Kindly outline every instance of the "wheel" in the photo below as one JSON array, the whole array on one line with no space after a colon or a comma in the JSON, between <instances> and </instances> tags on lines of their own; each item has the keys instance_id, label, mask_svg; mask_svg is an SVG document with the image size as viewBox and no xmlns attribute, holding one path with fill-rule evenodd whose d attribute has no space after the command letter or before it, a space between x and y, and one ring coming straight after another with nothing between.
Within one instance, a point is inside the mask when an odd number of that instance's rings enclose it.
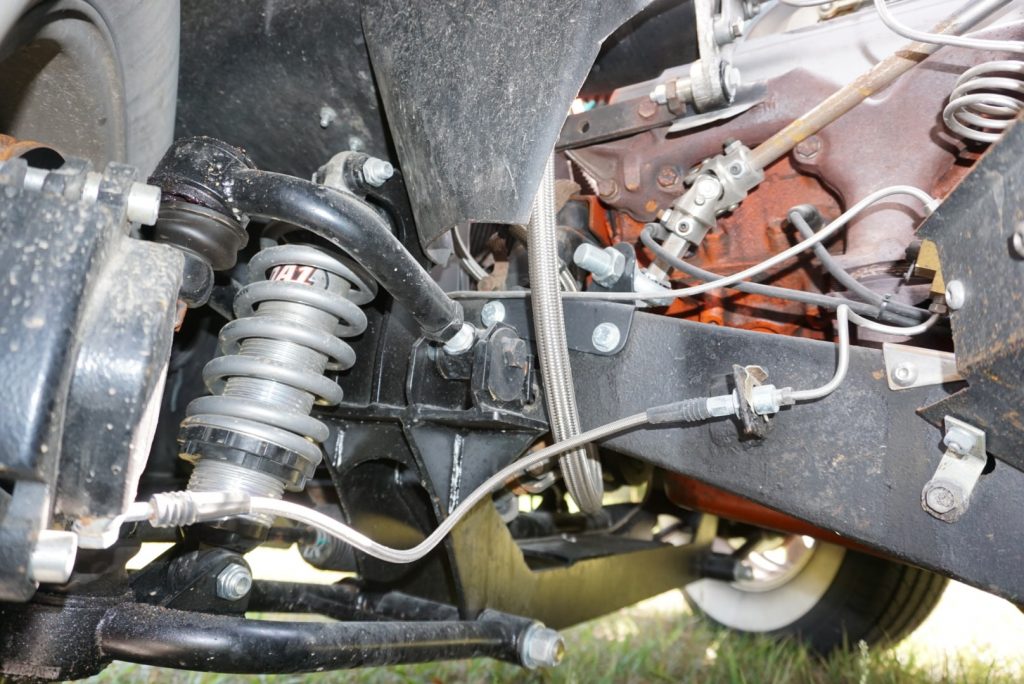
<instances>
[{"instance_id":1,"label":"wheel","mask_svg":"<svg viewBox=\"0 0 1024 684\"><path fill-rule=\"evenodd\" d=\"M886 646L901 640L919 626L935 607L947 584L947 579L930 572L798 535L780 536L765 536L741 548L742 564L750 578L731 582L703 578L684 587L686 600L694 611L724 627L741 632L797 638L822 655L864 641L870 646Z\"/></svg>"},{"instance_id":2,"label":"wheel","mask_svg":"<svg viewBox=\"0 0 1024 684\"><path fill-rule=\"evenodd\" d=\"M5 11L0 12L0 131L21 140L38 140L68 156L86 157L100 170L109 161L123 161L138 167L144 175L150 173L172 140L177 87L179 16L179 0L5 0Z\"/></svg>"}]
</instances>

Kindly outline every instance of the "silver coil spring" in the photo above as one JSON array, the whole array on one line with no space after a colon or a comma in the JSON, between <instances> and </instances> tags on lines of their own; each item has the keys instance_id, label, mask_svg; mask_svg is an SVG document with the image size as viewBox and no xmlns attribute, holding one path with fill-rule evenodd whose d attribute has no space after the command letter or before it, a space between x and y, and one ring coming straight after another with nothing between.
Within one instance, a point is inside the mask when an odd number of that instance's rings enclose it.
<instances>
[{"instance_id":1,"label":"silver coil spring","mask_svg":"<svg viewBox=\"0 0 1024 684\"><path fill-rule=\"evenodd\" d=\"M957 81L943 113L943 118L949 129L964 139L980 143L989 143L997 141L1005 130L1014 123L1024 104L1024 62L1017 60L1001 60L983 63L964 72Z\"/></svg>"},{"instance_id":2,"label":"silver coil spring","mask_svg":"<svg viewBox=\"0 0 1024 684\"><path fill-rule=\"evenodd\" d=\"M210 361L203 370L204 382L212 394L190 402L183 427L202 426L244 434L295 453L311 469L323 458L319 444L328 438L328 426L310 415L314 405L335 405L342 400L341 388L323 374L328 370L346 370L356 361L354 350L341 338L359 335L366 329L367 319L360 307L376 296L376 283L333 255L307 245L283 245L265 248L250 260L251 282L241 289L233 302L236 319L223 326L219 336L220 356ZM194 491L237 491L252 495L279 497L288 484L263 472L249 471L243 465L199 457L188 488Z\"/></svg>"}]
</instances>

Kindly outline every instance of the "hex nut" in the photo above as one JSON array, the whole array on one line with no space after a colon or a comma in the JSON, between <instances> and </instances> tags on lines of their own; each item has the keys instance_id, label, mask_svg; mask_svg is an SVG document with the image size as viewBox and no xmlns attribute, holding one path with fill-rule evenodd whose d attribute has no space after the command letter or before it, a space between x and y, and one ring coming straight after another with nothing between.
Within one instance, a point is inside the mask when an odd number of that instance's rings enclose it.
<instances>
[{"instance_id":1,"label":"hex nut","mask_svg":"<svg viewBox=\"0 0 1024 684\"><path fill-rule=\"evenodd\" d=\"M552 667L558 665L564 657L565 651L564 641L560 633L539 623L535 623L529 627L522 637L520 648L520 658L523 665L531 670L541 667Z\"/></svg>"},{"instance_id":2,"label":"hex nut","mask_svg":"<svg viewBox=\"0 0 1024 684\"><path fill-rule=\"evenodd\" d=\"M374 187L379 187L394 176L394 166L389 162L374 157L370 157L363 163L362 170L363 177L366 183Z\"/></svg>"},{"instance_id":3,"label":"hex nut","mask_svg":"<svg viewBox=\"0 0 1024 684\"><path fill-rule=\"evenodd\" d=\"M472 325L464 322L459 331L443 345L444 352L450 355L459 355L469 351L476 340L476 332Z\"/></svg>"},{"instance_id":4,"label":"hex nut","mask_svg":"<svg viewBox=\"0 0 1024 684\"><path fill-rule=\"evenodd\" d=\"M252 588L253 581L249 568L237 563L231 563L221 570L216 579L216 594L219 598L231 601L236 601L245 597Z\"/></svg>"},{"instance_id":5,"label":"hex nut","mask_svg":"<svg viewBox=\"0 0 1024 684\"><path fill-rule=\"evenodd\" d=\"M71 576L78 548L78 536L73 532L58 530L43 529L39 531L36 543L29 556L28 569L28 576L32 582L63 584L67 582Z\"/></svg>"},{"instance_id":6,"label":"hex nut","mask_svg":"<svg viewBox=\"0 0 1024 684\"><path fill-rule=\"evenodd\" d=\"M970 432L955 426L948 429L943 438L943 442L950 451L957 455L966 455L975 447L976 439Z\"/></svg>"},{"instance_id":7,"label":"hex nut","mask_svg":"<svg viewBox=\"0 0 1024 684\"><path fill-rule=\"evenodd\" d=\"M162 195L161 187L138 182L133 182L127 194L126 214L129 221L139 223L143 225L154 225L158 217Z\"/></svg>"}]
</instances>

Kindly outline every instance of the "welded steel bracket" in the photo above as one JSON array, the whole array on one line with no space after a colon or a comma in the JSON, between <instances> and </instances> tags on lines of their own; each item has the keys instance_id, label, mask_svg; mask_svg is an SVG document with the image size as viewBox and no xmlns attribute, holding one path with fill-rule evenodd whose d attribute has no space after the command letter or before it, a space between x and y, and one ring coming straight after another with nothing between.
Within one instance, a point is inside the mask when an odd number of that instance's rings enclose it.
<instances>
[{"instance_id":1,"label":"welded steel bracket","mask_svg":"<svg viewBox=\"0 0 1024 684\"><path fill-rule=\"evenodd\" d=\"M972 493L987 463L987 455L985 449L985 432L971 425L947 415L944 420L945 432L943 442L946 446L946 450L933 476L924 486L921 496L921 508L934 517L949 523L954 523L967 511Z\"/></svg>"},{"instance_id":2,"label":"welded steel bracket","mask_svg":"<svg viewBox=\"0 0 1024 684\"><path fill-rule=\"evenodd\" d=\"M889 343L885 343L882 348L889 388L896 391L963 381L964 379L957 368L954 354L925 348Z\"/></svg>"}]
</instances>

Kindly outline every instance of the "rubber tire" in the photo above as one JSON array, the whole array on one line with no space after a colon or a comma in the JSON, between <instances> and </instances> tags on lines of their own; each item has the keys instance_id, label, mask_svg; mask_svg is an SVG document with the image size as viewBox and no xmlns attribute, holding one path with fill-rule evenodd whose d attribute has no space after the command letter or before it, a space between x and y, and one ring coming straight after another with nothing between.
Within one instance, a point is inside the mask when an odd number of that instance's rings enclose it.
<instances>
[{"instance_id":1,"label":"rubber tire","mask_svg":"<svg viewBox=\"0 0 1024 684\"><path fill-rule=\"evenodd\" d=\"M180 20L179 0L45 0L33 3L24 16L38 17L40 12L53 16L75 14L88 17L92 23L99 25L107 36L120 82L123 119L123 140L117 141L120 152L100 158L93 157L94 166L101 168L109 161L120 161L136 166L144 177L151 173L173 139L177 90ZM46 144L45 131L32 130L28 136ZM65 153L73 155L77 151L61 149ZM0 82L0 98L4 87Z\"/></svg>"},{"instance_id":2,"label":"rubber tire","mask_svg":"<svg viewBox=\"0 0 1024 684\"><path fill-rule=\"evenodd\" d=\"M785 626L761 633L780 638L796 638L821 655L826 655L840 649L853 648L861 641L872 647L886 647L896 643L912 633L928 616L938 603L948 582L946 578L928 571L846 549L837 572L825 592L809 611ZM694 612L723 627L733 628L708 617L684 590L684 596Z\"/></svg>"}]
</instances>

